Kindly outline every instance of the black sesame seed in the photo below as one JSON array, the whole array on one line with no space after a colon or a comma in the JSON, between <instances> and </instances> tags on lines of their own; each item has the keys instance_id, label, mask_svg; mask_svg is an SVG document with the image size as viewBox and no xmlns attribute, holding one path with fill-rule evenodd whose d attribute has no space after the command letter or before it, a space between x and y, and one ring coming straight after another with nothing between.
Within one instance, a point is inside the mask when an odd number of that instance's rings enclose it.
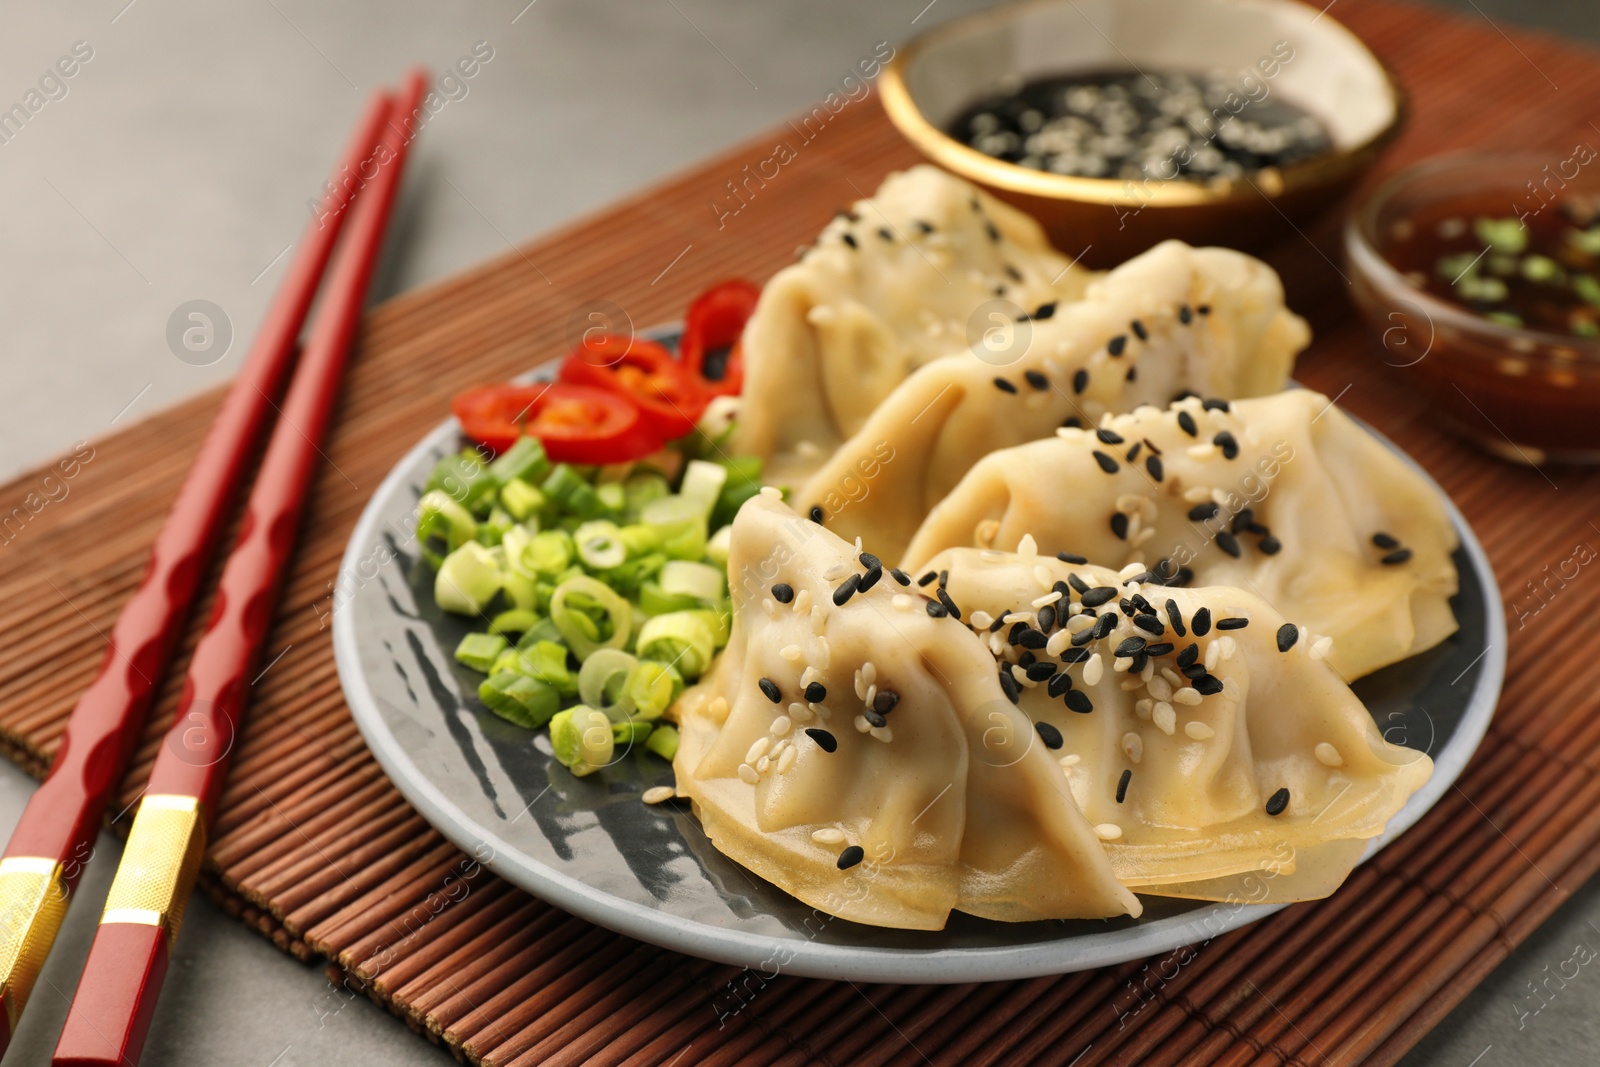
<instances>
[{"instance_id":1,"label":"black sesame seed","mask_svg":"<svg viewBox=\"0 0 1600 1067\"><path fill-rule=\"evenodd\" d=\"M1093 653L1084 648L1068 648L1059 657L1060 661L1065 665L1080 663L1087 661Z\"/></svg>"},{"instance_id":2,"label":"black sesame seed","mask_svg":"<svg viewBox=\"0 0 1600 1067\"><path fill-rule=\"evenodd\" d=\"M1119 334L1111 338L1107 344L1107 353L1113 357L1120 357L1125 352L1127 341L1127 336Z\"/></svg>"},{"instance_id":3,"label":"black sesame seed","mask_svg":"<svg viewBox=\"0 0 1600 1067\"><path fill-rule=\"evenodd\" d=\"M819 703L826 699L827 693L826 687L821 682L812 682L805 687L804 694L806 700L811 703Z\"/></svg>"},{"instance_id":4,"label":"black sesame seed","mask_svg":"<svg viewBox=\"0 0 1600 1067\"><path fill-rule=\"evenodd\" d=\"M1100 450L1094 450L1092 453L1097 463L1104 472L1109 474L1116 473L1119 469L1119 465L1114 457Z\"/></svg>"},{"instance_id":5,"label":"black sesame seed","mask_svg":"<svg viewBox=\"0 0 1600 1067\"><path fill-rule=\"evenodd\" d=\"M1018 645L1022 634L1031 628L1026 621L1019 621L1013 624L1007 635L1007 642L1011 645Z\"/></svg>"},{"instance_id":6,"label":"black sesame seed","mask_svg":"<svg viewBox=\"0 0 1600 1067\"><path fill-rule=\"evenodd\" d=\"M1164 480L1164 467L1160 458L1154 454L1147 457L1145 465L1148 473L1155 481L1160 482Z\"/></svg>"},{"instance_id":7,"label":"black sesame seed","mask_svg":"<svg viewBox=\"0 0 1600 1067\"><path fill-rule=\"evenodd\" d=\"M1095 709L1091 699L1084 691L1077 689L1072 689L1065 694L1064 699L1065 706L1070 710L1079 714L1089 714Z\"/></svg>"},{"instance_id":8,"label":"black sesame seed","mask_svg":"<svg viewBox=\"0 0 1600 1067\"><path fill-rule=\"evenodd\" d=\"M1190 413L1186 411L1180 411L1177 415L1177 422L1181 429L1191 437L1198 437L1198 429L1194 419Z\"/></svg>"},{"instance_id":9,"label":"black sesame seed","mask_svg":"<svg viewBox=\"0 0 1600 1067\"><path fill-rule=\"evenodd\" d=\"M792 586L786 583L778 583L771 588L771 593L774 599L783 604L788 604L793 601L795 594Z\"/></svg>"},{"instance_id":10,"label":"black sesame seed","mask_svg":"<svg viewBox=\"0 0 1600 1067\"><path fill-rule=\"evenodd\" d=\"M763 677L758 682L758 686L766 697L774 703L782 703L782 695L778 685L769 678Z\"/></svg>"},{"instance_id":11,"label":"black sesame seed","mask_svg":"<svg viewBox=\"0 0 1600 1067\"><path fill-rule=\"evenodd\" d=\"M1204 696L1215 695L1222 692L1224 688L1223 681L1207 673L1193 679L1193 687Z\"/></svg>"},{"instance_id":12,"label":"black sesame seed","mask_svg":"<svg viewBox=\"0 0 1600 1067\"><path fill-rule=\"evenodd\" d=\"M1203 607L1195 612L1191 619L1191 628L1194 636L1204 636L1210 631L1212 618L1209 608Z\"/></svg>"},{"instance_id":13,"label":"black sesame seed","mask_svg":"<svg viewBox=\"0 0 1600 1067\"><path fill-rule=\"evenodd\" d=\"M1270 535L1262 537L1258 543L1259 550L1264 554L1269 556L1278 554L1282 547L1282 543L1277 537Z\"/></svg>"},{"instance_id":14,"label":"black sesame seed","mask_svg":"<svg viewBox=\"0 0 1600 1067\"><path fill-rule=\"evenodd\" d=\"M1075 573L1068 573L1067 582L1072 589L1081 594L1087 593L1090 588L1082 577ZM1105 601L1100 601L1097 603L1102 603ZM1096 606L1091 604L1086 606Z\"/></svg>"},{"instance_id":15,"label":"black sesame seed","mask_svg":"<svg viewBox=\"0 0 1600 1067\"><path fill-rule=\"evenodd\" d=\"M843 242L852 249L855 249L859 247L856 239L853 234L845 233L842 237Z\"/></svg>"},{"instance_id":16,"label":"black sesame seed","mask_svg":"<svg viewBox=\"0 0 1600 1067\"><path fill-rule=\"evenodd\" d=\"M1127 598L1123 598L1118 605L1122 613L1130 618L1138 613L1138 609L1131 599Z\"/></svg>"},{"instance_id":17,"label":"black sesame seed","mask_svg":"<svg viewBox=\"0 0 1600 1067\"><path fill-rule=\"evenodd\" d=\"M917 220L914 225L921 235L928 235L934 232L934 227L928 222L921 220Z\"/></svg>"},{"instance_id":18,"label":"black sesame seed","mask_svg":"<svg viewBox=\"0 0 1600 1067\"><path fill-rule=\"evenodd\" d=\"M1277 790L1266 802L1265 811L1269 816L1277 816L1281 814L1287 809L1290 798L1290 791L1285 787Z\"/></svg>"},{"instance_id":19,"label":"black sesame seed","mask_svg":"<svg viewBox=\"0 0 1600 1067\"><path fill-rule=\"evenodd\" d=\"M838 747L837 738L827 730L820 728L807 728L804 732L824 751L830 753L835 752Z\"/></svg>"},{"instance_id":20,"label":"black sesame seed","mask_svg":"<svg viewBox=\"0 0 1600 1067\"><path fill-rule=\"evenodd\" d=\"M1062 428L1084 428L1083 420L1077 416L1070 416L1062 421Z\"/></svg>"},{"instance_id":21,"label":"black sesame seed","mask_svg":"<svg viewBox=\"0 0 1600 1067\"><path fill-rule=\"evenodd\" d=\"M999 389L1004 392L1012 394L1017 394L1018 390L1015 384L1004 378L996 376L993 380L993 384Z\"/></svg>"},{"instance_id":22,"label":"black sesame seed","mask_svg":"<svg viewBox=\"0 0 1600 1067\"><path fill-rule=\"evenodd\" d=\"M1208 673L1205 668L1203 663L1196 662L1180 669L1180 673L1191 680L1191 681L1206 677Z\"/></svg>"},{"instance_id":23,"label":"black sesame seed","mask_svg":"<svg viewBox=\"0 0 1600 1067\"><path fill-rule=\"evenodd\" d=\"M1101 617L1092 631L1085 631L1093 633L1096 640L1103 639L1109 636L1116 627L1117 620L1115 614L1108 614Z\"/></svg>"},{"instance_id":24,"label":"black sesame seed","mask_svg":"<svg viewBox=\"0 0 1600 1067\"><path fill-rule=\"evenodd\" d=\"M937 597L939 602L949 613L952 616L959 620L963 615L944 587L942 585L937 591Z\"/></svg>"},{"instance_id":25,"label":"black sesame seed","mask_svg":"<svg viewBox=\"0 0 1600 1067\"><path fill-rule=\"evenodd\" d=\"M899 584L908 588L911 583L911 578L904 571L899 568L892 568L889 572L892 578Z\"/></svg>"},{"instance_id":26,"label":"black sesame seed","mask_svg":"<svg viewBox=\"0 0 1600 1067\"><path fill-rule=\"evenodd\" d=\"M1277 629L1276 637L1277 647L1280 652L1287 652L1297 643L1299 636L1299 629L1294 623L1285 623Z\"/></svg>"},{"instance_id":27,"label":"black sesame seed","mask_svg":"<svg viewBox=\"0 0 1600 1067\"><path fill-rule=\"evenodd\" d=\"M882 227L877 230L878 237L887 242L892 242L893 238L892 232L886 227Z\"/></svg>"},{"instance_id":28,"label":"black sesame seed","mask_svg":"<svg viewBox=\"0 0 1600 1067\"><path fill-rule=\"evenodd\" d=\"M1130 599L1137 609L1139 613L1147 615L1152 615L1156 614L1156 610L1143 595L1139 593L1134 593Z\"/></svg>"},{"instance_id":29,"label":"black sesame seed","mask_svg":"<svg viewBox=\"0 0 1600 1067\"><path fill-rule=\"evenodd\" d=\"M1237 458L1239 451L1239 445L1231 431L1224 430L1217 433L1213 438L1213 444L1220 448L1225 458L1231 460Z\"/></svg>"},{"instance_id":30,"label":"black sesame seed","mask_svg":"<svg viewBox=\"0 0 1600 1067\"><path fill-rule=\"evenodd\" d=\"M1156 581L1158 577L1151 571L1145 571L1130 577L1124 584L1126 585L1141 584Z\"/></svg>"},{"instance_id":31,"label":"black sesame seed","mask_svg":"<svg viewBox=\"0 0 1600 1067\"><path fill-rule=\"evenodd\" d=\"M1039 609L1037 626L1041 632L1047 633L1054 628L1057 620L1057 613L1054 604L1047 604Z\"/></svg>"},{"instance_id":32,"label":"black sesame seed","mask_svg":"<svg viewBox=\"0 0 1600 1067\"><path fill-rule=\"evenodd\" d=\"M1051 302L1040 305L1034 312L1033 317L1038 320L1047 320L1053 316L1057 308L1057 302Z\"/></svg>"},{"instance_id":33,"label":"black sesame seed","mask_svg":"<svg viewBox=\"0 0 1600 1067\"><path fill-rule=\"evenodd\" d=\"M1375 547L1386 550L1390 550L1399 547L1400 542L1396 538L1389 534L1383 532L1379 532L1372 535L1371 541Z\"/></svg>"},{"instance_id":34,"label":"black sesame seed","mask_svg":"<svg viewBox=\"0 0 1600 1067\"><path fill-rule=\"evenodd\" d=\"M970 208L974 212L981 212L981 204L975 195L969 199Z\"/></svg>"},{"instance_id":35,"label":"black sesame seed","mask_svg":"<svg viewBox=\"0 0 1600 1067\"><path fill-rule=\"evenodd\" d=\"M1124 443L1124 438L1110 429L1104 428L1096 430L1095 434L1098 440L1109 445L1118 445Z\"/></svg>"},{"instance_id":36,"label":"black sesame seed","mask_svg":"<svg viewBox=\"0 0 1600 1067\"><path fill-rule=\"evenodd\" d=\"M1116 802L1120 804L1124 803L1128 787L1131 781L1132 775L1131 769L1125 769L1120 777L1116 792Z\"/></svg>"},{"instance_id":37,"label":"black sesame seed","mask_svg":"<svg viewBox=\"0 0 1600 1067\"><path fill-rule=\"evenodd\" d=\"M1148 340L1148 334L1146 329L1140 320L1136 319L1131 321L1130 328L1135 335L1142 341Z\"/></svg>"},{"instance_id":38,"label":"black sesame seed","mask_svg":"<svg viewBox=\"0 0 1600 1067\"><path fill-rule=\"evenodd\" d=\"M1023 650L1018 653L1017 664L1025 670L1036 662L1037 658L1032 650Z\"/></svg>"},{"instance_id":39,"label":"black sesame seed","mask_svg":"<svg viewBox=\"0 0 1600 1067\"><path fill-rule=\"evenodd\" d=\"M856 591L864 593L876 585L884 573L881 566L864 571L859 577Z\"/></svg>"},{"instance_id":40,"label":"black sesame seed","mask_svg":"<svg viewBox=\"0 0 1600 1067\"><path fill-rule=\"evenodd\" d=\"M995 618L988 628L990 633L996 632L1003 626L1005 619L1004 614L1001 617Z\"/></svg>"},{"instance_id":41,"label":"black sesame seed","mask_svg":"<svg viewBox=\"0 0 1600 1067\"><path fill-rule=\"evenodd\" d=\"M985 226L986 232L991 240L998 243L1000 239L1000 234L997 228L992 221L986 221Z\"/></svg>"},{"instance_id":42,"label":"black sesame seed","mask_svg":"<svg viewBox=\"0 0 1600 1067\"><path fill-rule=\"evenodd\" d=\"M1087 387L1089 380L1089 375L1086 369L1080 368L1073 374L1072 384L1074 393L1081 394Z\"/></svg>"},{"instance_id":43,"label":"black sesame seed","mask_svg":"<svg viewBox=\"0 0 1600 1067\"><path fill-rule=\"evenodd\" d=\"M1022 274L1014 265L1006 264L1004 270L1007 276L1017 282L1021 282L1023 278Z\"/></svg>"},{"instance_id":44,"label":"black sesame seed","mask_svg":"<svg viewBox=\"0 0 1600 1067\"><path fill-rule=\"evenodd\" d=\"M1242 617L1228 617L1217 620L1215 628L1219 631L1227 631L1243 629L1249 625L1249 619Z\"/></svg>"},{"instance_id":45,"label":"black sesame seed","mask_svg":"<svg viewBox=\"0 0 1600 1067\"><path fill-rule=\"evenodd\" d=\"M1041 660L1028 665L1025 669L1025 673L1029 680L1039 682L1048 680L1060 669L1057 663L1047 660Z\"/></svg>"},{"instance_id":46,"label":"black sesame seed","mask_svg":"<svg viewBox=\"0 0 1600 1067\"><path fill-rule=\"evenodd\" d=\"M1181 637L1187 634L1179 607L1175 600L1168 598L1164 606L1172 629L1176 635Z\"/></svg>"},{"instance_id":47,"label":"black sesame seed","mask_svg":"<svg viewBox=\"0 0 1600 1067\"><path fill-rule=\"evenodd\" d=\"M1119 643L1115 650L1115 656L1119 658L1132 657L1142 653L1147 645L1146 639L1138 636L1130 636Z\"/></svg>"},{"instance_id":48,"label":"black sesame seed","mask_svg":"<svg viewBox=\"0 0 1600 1067\"><path fill-rule=\"evenodd\" d=\"M1203 316L1207 316L1211 314L1212 310L1211 306L1207 304L1201 304L1196 309L1197 313Z\"/></svg>"},{"instance_id":49,"label":"black sesame seed","mask_svg":"<svg viewBox=\"0 0 1600 1067\"><path fill-rule=\"evenodd\" d=\"M1048 377L1039 371L1030 369L1024 372L1024 377L1030 386L1036 390L1042 391L1048 389L1050 384Z\"/></svg>"},{"instance_id":50,"label":"black sesame seed","mask_svg":"<svg viewBox=\"0 0 1600 1067\"><path fill-rule=\"evenodd\" d=\"M840 870L850 869L864 860L864 849L858 845L851 845L841 852L836 863Z\"/></svg>"},{"instance_id":51,"label":"black sesame seed","mask_svg":"<svg viewBox=\"0 0 1600 1067\"><path fill-rule=\"evenodd\" d=\"M1046 687L1048 695L1052 698L1059 698L1072 688L1072 679L1069 673L1062 671L1051 676Z\"/></svg>"},{"instance_id":52,"label":"black sesame seed","mask_svg":"<svg viewBox=\"0 0 1600 1067\"><path fill-rule=\"evenodd\" d=\"M1036 730L1044 744L1049 750L1058 750L1063 746L1064 740L1059 730L1048 722L1038 721L1035 725Z\"/></svg>"},{"instance_id":53,"label":"black sesame seed","mask_svg":"<svg viewBox=\"0 0 1600 1067\"><path fill-rule=\"evenodd\" d=\"M1204 501L1191 508L1187 514L1188 519L1193 522L1199 522L1206 521L1217 515L1221 508L1213 501Z\"/></svg>"},{"instance_id":54,"label":"black sesame seed","mask_svg":"<svg viewBox=\"0 0 1600 1067\"><path fill-rule=\"evenodd\" d=\"M1383 556L1380 562L1385 565L1396 565L1405 563L1411 559L1413 555L1412 549L1408 548L1399 548Z\"/></svg>"},{"instance_id":55,"label":"black sesame seed","mask_svg":"<svg viewBox=\"0 0 1600 1067\"><path fill-rule=\"evenodd\" d=\"M1146 647L1144 654L1149 657L1157 657L1170 654L1176 646L1169 642L1161 642L1159 643L1151 644Z\"/></svg>"},{"instance_id":56,"label":"black sesame seed","mask_svg":"<svg viewBox=\"0 0 1600 1067\"><path fill-rule=\"evenodd\" d=\"M869 552L860 552L857 558L859 563L868 570L882 570L882 562L880 558Z\"/></svg>"},{"instance_id":57,"label":"black sesame seed","mask_svg":"<svg viewBox=\"0 0 1600 1067\"><path fill-rule=\"evenodd\" d=\"M1012 673L1009 665L1004 665L999 673L999 684L1008 700L1013 704L1017 704L1020 699L1020 685Z\"/></svg>"},{"instance_id":58,"label":"black sesame seed","mask_svg":"<svg viewBox=\"0 0 1600 1067\"><path fill-rule=\"evenodd\" d=\"M1245 508L1234 515L1231 522L1231 528L1233 532L1237 533L1250 527L1254 522L1254 515L1253 510L1249 508Z\"/></svg>"},{"instance_id":59,"label":"black sesame seed","mask_svg":"<svg viewBox=\"0 0 1600 1067\"><path fill-rule=\"evenodd\" d=\"M1130 367L1125 375L1125 380L1129 382L1133 382L1137 380L1138 370L1137 372L1137 367Z\"/></svg>"},{"instance_id":60,"label":"black sesame seed","mask_svg":"<svg viewBox=\"0 0 1600 1067\"><path fill-rule=\"evenodd\" d=\"M851 574L833 591L832 600L835 606L842 606L854 595L861 581L861 575Z\"/></svg>"},{"instance_id":61,"label":"black sesame seed","mask_svg":"<svg viewBox=\"0 0 1600 1067\"><path fill-rule=\"evenodd\" d=\"M872 709L881 715L887 715L894 710L900 700L900 695L892 690L880 689L875 696Z\"/></svg>"},{"instance_id":62,"label":"black sesame seed","mask_svg":"<svg viewBox=\"0 0 1600 1067\"><path fill-rule=\"evenodd\" d=\"M1092 640L1096 639L1095 627L1090 626L1085 628L1073 636L1070 643L1075 648L1089 644Z\"/></svg>"},{"instance_id":63,"label":"black sesame seed","mask_svg":"<svg viewBox=\"0 0 1600 1067\"><path fill-rule=\"evenodd\" d=\"M1179 306L1178 315L1179 321L1184 325L1189 325L1192 321L1193 314L1191 308L1187 304Z\"/></svg>"},{"instance_id":64,"label":"black sesame seed","mask_svg":"<svg viewBox=\"0 0 1600 1067\"><path fill-rule=\"evenodd\" d=\"M808 515L811 521L820 525L824 522L825 513L820 505L814 505L809 511Z\"/></svg>"},{"instance_id":65,"label":"black sesame seed","mask_svg":"<svg viewBox=\"0 0 1600 1067\"><path fill-rule=\"evenodd\" d=\"M1132 621L1136 627L1148 633L1158 636L1165 632L1165 627L1161 619L1153 615L1143 614L1137 614Z\"/></svg>"},{"instance_id":66,"label":"black sesame seed","mask_svg":"<svg viewBox=\"0 0 1600 1067\"><path fill-rule=\"evenodd\" d=\"M1190 643L1176 656L1176 661L1180 669L1189 667L1195 663L1199 656L1199 646L1194 643Z\"/></svg>"},{"instance_id":67,"label":"black sesame seed","mask_svg":"<svg viewBox=\"0 0 1600 1067\"><path fill-rule=\"evenodd\" d=\"M924 587L934 581L938 576L937 571L929 571L916 580L919 587Z\"/></svg>"},{"instance_id":68,"label":"black sesame seed","mask_svg":"<svg viewBox=\"0 0 1600 1067\"><path fill-rule=\"evenodd\" d=\"M1129 522L1128 518L1124 513L1116 512L1110 516L1110 529L1118 539L1124 540L1128 537Z\"/></svg>"},{"instance_id":69,"label":"black sesame seed","mask_svg":"<svg viewBox=\"0 0 1600 1067\"><path fill-rule=\"evenodd\" d=\"M943 590L947 587L949 579L949 570L943 570L939 572L938 579L938 587Z\"/></svg>"},{"instance_id":70,"label":"black sesame seed","mask_svg":"<svg viewBox=\"0 0 1600 1067\"><path fill-rule=\"evenodd\" d=\"M1230 404L1226 399L1220 398L1205 398L1202 402L1203 408L1207 410L1218 410L1226 413L1231 410Z\"/></svg>"},{"instance_id":71,"label":"black sesame seed","mask_svg":"<svg viewBox=\"0 0 1600 1067\"><path fill-rule=\"evenodd\" d=\"M926 604L926 611L929 616L935 618L943 618L949 615L948 609L940 602L933 600L929 600Z\"/></svg>"},{"instance_id":72,"label":"black sesame seed","mask_svg":"<svg viewBox=\"0 0 1600 1067\"><path fill-rule=\"evenodd\" d=\"M1236 538L1230 533L1224 530L1216 533L1215 537L1218 547L1230 556L1236 559L1242 557L1242 550Z\"/></svg>"},{"instance_id":73,"label":"black sesame seed","mask_svg":"<svg viewBox=\"0 0 1600 1067\"><path fill-rule=\"evenodd\" d=\"M1130 450L1126 454L1126 460L1131 463L1136 460L1142 448L1142 442L1134 444Z\"/></svg>"},{"instance_id":74,"label":"black sesame seed","mask_svg":"<svg viewBox=\"0 0 1600 1067\"><path fill-rule=\"evenodd\" d=\"M1044 649L1048 642L1047 636L1037 629L1029 628L1018 637L1017 644L1026 649L1037 651Z\"/></svg>"},{"instance_id":75,"label":"black sesame seed","mask_svg":"<svg viewBox=\"0 0 1600 1067\"><path fill-rule=\"evenodd\" d=\"M1086 607L1098 607L1117 597L1117 588L1108 586L1101 586L1092 588L1081 592L1081 603Z\"/></svg>"},{"instance_id":76,"label":"black sesame seed","mask_svg":"<svg viewBox=\"0 0 1600 1067\"><path fill-rule=\"evenodd\" d=\"M871 727L882 728L887 726L887 719L870 707L863 711L863 716Z\"/></svg>"}]
</instances>

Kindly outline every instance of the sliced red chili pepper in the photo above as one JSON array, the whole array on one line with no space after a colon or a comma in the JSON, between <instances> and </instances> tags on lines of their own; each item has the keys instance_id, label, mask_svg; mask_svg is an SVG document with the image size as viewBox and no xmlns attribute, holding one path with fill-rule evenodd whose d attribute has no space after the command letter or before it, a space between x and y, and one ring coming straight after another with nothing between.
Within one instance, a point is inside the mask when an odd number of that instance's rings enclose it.
<instances>
[{"instance_id":1,"label":"sliced red chili pepper","mask_svg":"<svg viewBox=\"0 0 1600 1067\"><path fill-rule=\"evenodd\" d=\"M633 401L664 441L676 439L690 432L710 401L708 395L695 378L664 346L646 339L606 333L588 336L563 364L559 374L560 381L614 391Z\"/></svg>"},{"instance_id":2,"label":"sliced red chili pepper","mask_svg":"<svg viewBox=\"0 0 1600 1067\"><path fill-rule=\"evenodd\" d=\"M743 279L732 279L712 286L693 301L687 310L684 331L680 344L681 361L710 395L738 395L742 390L744 374L740 337L760 295L760 288Z\"/></svg>"},{"instance_id":3,"label":"sliced red chili pepper","mask_svg":"<svg viewBox=\"0 0 1600 1067\"><path fill-rule=\"evenodd\" d=\"M525 385L503 384L482 386L460 394L452 402L452 409L467 436L498 453L506 450L523 434L539 438L551 460L584 465L621 463L637 459L656 451L664 441L645 419L638 406L617 393L580 385L541 382Z\"/></svg>"}]
</instances>

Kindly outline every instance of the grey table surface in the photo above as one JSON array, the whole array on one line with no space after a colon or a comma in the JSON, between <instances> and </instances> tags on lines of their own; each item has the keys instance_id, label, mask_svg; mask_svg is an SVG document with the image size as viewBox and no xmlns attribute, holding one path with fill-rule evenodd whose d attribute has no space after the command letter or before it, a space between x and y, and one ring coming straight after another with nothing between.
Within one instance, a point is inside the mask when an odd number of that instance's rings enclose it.
<instances>
[{"instance_id":1,"label":"grey table surface","mask_svg":"<svg viewBox=\"0 0 1600 1067\"><path fill-rule=\"evenodd\" d=\"M746 5L722 0L474 0L323 4L305 0L251 0L226 6L190 0L110 0L48 5L9 2L0 7L0 108L22 100L63 54L92 52L0 149L0 479L230 377L282 271L288 247L368 91L418 61L438 72L476 48L493 56L456 88L417 146L374 299L446 276L664 176L784 118L828 93L880 41L897 42L984 0L826 0ZM147 1047L147 1065L444 1065L452 1059L371 1003L346 996L202 899L190 910ZM1591 1064L1600 1060L1600 936L1600 884L1584 888L1409 1056L1411 1065ZM63 1022L120 847L104 835L4 1066L45 1064ZM1600 8L1591 0L1453 0L1469 16L1600 41ZM178 305L198 297L222 307L236 336L230 351L205 368L174 357L166 324ZM14 825L33 782L0 760L0 828Z\"/></svg>"}]
</instances>

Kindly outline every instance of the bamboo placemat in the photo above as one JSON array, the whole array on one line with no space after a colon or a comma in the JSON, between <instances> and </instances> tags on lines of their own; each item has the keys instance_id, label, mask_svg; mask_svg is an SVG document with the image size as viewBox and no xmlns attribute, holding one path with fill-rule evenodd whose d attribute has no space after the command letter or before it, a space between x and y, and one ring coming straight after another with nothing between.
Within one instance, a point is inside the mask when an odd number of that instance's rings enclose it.
<instances>
[{"instance_id":1,"label":"bamboo placemat","mask_svg":"<svg viewBox=\"0 0 1600 1067\"><path fill-rule=\"evenodd\" d=\"M1479 754L1443 802L1327 901L1296 906L1194 950L1138 964L1055 978L953 987L860 986L737 971L639 944L564 915L488 874L434 833L391 787L363 746L340 695L325 618L343 544L369 494L458 388L520 371L567 348L568 322L606 301L622 306L638 326L678 316L688 296L723 275L767 278L841 205L871 191L886 171L915 161L871 100L850 104L810 140L784 127L614 208L446 283L390 301L369 316L266 656L282 655L257 682L205 872L209 890L241 918L302 959L327 959L332 977L364 991L467 1060L486 1064L1113 1063L1322 1064L1397 1060L1600 865L1600 715L1587 669L1600 655L1591 575L1549 581L1578 545L1600 540L1590 505L1600 472L1523 470L1492 461L1433 430L1412 399L1387 387L1349 307L1329 225L1271 255L1318 338L1296 373L1394 437L1449 490L1482 537L1507 596L1511 631L1506 695ZM115 613L138 581L146 551L217 404L213 392L96 443L62 495L42 468L0 489L0 738L6 753L36 774L49 762L74 696L90 680ZM1413 115L1387 166L1458 147L1546 148L1555 164L1579 141L1600 141L1600 64L1590 52L1417 7L1347 0L1335 12L1400 73ZM175 706L180 659L122 793L132 803ZM739 206L728 190L784 139L797 156Z\"/></svg>"}]
</instances>

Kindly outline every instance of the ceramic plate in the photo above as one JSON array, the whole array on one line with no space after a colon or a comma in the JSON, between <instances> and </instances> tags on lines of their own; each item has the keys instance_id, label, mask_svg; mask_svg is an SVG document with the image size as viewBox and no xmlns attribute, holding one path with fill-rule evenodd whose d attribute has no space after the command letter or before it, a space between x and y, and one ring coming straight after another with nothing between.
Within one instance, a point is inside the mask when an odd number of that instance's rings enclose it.
<instances>
[{"instance_id":1,"label":"ceramic plate","mask_svg":"<svg viewBox=\"0 0 1600 1067\"><path fill-rule=\"evenodd\" d=\"M469 626L434 607L431 570L418 554L413 533L415 506L435 461L462 446L454 420L437 426L399 462L366 507L343 557L334 618L334 647L345 697L368 744L395 786L442 834L507 880L568 912L632 937L696 956L753 968L860 982L972 982L1060 973L1128 961L1205 940L1268 915L1278 906L1195 902L1146 897L1141 919L1006 924L956 914L940 932L884 930L822 915L717 853L685 808L641 803L644 790L674 781L669 763L639 750L592 777L574 778L552 757L547 733L522 730L488 712L475 696L479 676L455 663L452 652ZM1486 730L1502 684L1506 643L1499 591L1480 544L1453 505L1448 507L1463 544L1455 556L1462 587L1453 605L1461 629L1441 646L1361 680L1354 686L1388 739L1429 753L1435 773L1366 851L1368 858L1433 806L1459 774Z\"/></svg>"}]
</instances>

